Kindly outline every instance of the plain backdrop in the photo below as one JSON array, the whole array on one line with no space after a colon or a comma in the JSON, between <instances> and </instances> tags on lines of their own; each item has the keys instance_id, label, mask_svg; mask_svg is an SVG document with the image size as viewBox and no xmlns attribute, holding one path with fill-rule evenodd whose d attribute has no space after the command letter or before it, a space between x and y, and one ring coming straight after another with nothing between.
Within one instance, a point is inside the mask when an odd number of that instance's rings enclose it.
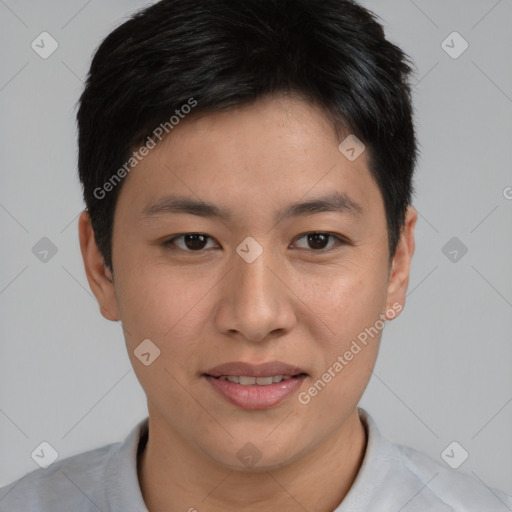
<instances>
[{"instance_id":1,"label":"plain backdrop","mask_svg":"<svg viewBox=\"0 0 512 512\"><path fill-rule=\"evenodd\" d=\"M414 99L421 155L417 170L414 203L420 214L416 232L417 245L406 308L401 316L386 327L375 372L361 403L372 415L386 438L422 450L442 464L441 452L455 440L470 454L458 470L512 494L512 123L511 0L368 0L363 3L380 17L389 39L401 46L416 63ZM30 454L43 440L52 444L62 458L122 439L147 412L144 394L134 374L127 355L120 325L103 319L87 284L78 244L77 217L83 206L76 168L76 105L95 48L110 31L147 2L132 0L53 1L0 0L0 133L1 155L0 218L1 236L0 297L0 487L38 467ZM44 31L59 43L56 52L43 60L30 45ZM46 263L37 256L37 245L44 236L55 246Z\"/></svg>"}]
</instances>

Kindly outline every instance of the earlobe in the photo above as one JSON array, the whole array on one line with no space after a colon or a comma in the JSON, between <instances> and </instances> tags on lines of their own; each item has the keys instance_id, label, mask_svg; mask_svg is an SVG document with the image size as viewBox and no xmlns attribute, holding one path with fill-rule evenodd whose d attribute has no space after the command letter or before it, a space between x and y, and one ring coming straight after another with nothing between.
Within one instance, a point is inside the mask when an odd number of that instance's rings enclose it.
<instances>
[{"instance_id":1,"label":"earlobe","mask_svg":"<svg viewBox=\"0 0 512 512\"><path fill-rule=\"evenodd\" d=\"M417 211L411 206L409 206L406 213L406 218L400 239L397 246L396 251L391 264L390 276L388 284L387 303L387 309L392 308L396 304L401 304L400 311L405 305L405 301L409 280L411 263L415 247L414 230L417 219Z\"/></svg>"},{"instance_id":2,"label":"earlobe","mask_svg":"<svg viewBox=\"0 0 512 512\"><path fill-rule=\"evenodd\" d=\"M78 224L80 247L85 270L89 285L99 304L101 314L107 319L116 322L119 318L117 303L112 273L109 268L105 265L103 256L97 246L95 239L94 232L89 215L87 211L83 211L80 215Z\"/></svg>"}]
</instances>

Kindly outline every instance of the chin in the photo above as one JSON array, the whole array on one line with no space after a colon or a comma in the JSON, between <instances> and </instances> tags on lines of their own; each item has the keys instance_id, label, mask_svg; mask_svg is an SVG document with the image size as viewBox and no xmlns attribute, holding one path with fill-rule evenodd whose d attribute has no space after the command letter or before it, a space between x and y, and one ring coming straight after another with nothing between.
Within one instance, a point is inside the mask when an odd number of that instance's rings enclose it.
<instances>
[{"instance_id":1,"label":"chin","mask_svg":"<svg viewBox=\"0 0 512 512\"><path fill-rule=\"evenodd\" d=\"M244 436L235 440L230 440L229 446L223 445L223 452L218 452L219 444L212 448L212 450L208 450L210 457L218 464L232 471L238 471L250 473L261 473L278 470L292 463L299 457L304 450L296 452L297 443L290 442L290 446L284 446L277 437L273 445L266 439L267 431L261 436L261 429L259 437Z\"/></svg>"}]
</instances>

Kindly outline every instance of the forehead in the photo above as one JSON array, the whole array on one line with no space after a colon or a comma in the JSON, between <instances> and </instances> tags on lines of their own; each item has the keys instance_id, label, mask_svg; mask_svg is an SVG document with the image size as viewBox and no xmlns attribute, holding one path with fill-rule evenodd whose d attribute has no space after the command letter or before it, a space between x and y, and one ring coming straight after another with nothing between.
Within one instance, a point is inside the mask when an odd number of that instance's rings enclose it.
<instances>
[{"instance_id":1,"label":"forehead","mask_svg":"<svg viewBox=\"0 0 512 512\"><path fill-rule=\"evenodd\" d=\"M291 199L305 199L337 193L343 194L363 209L371 203L380 200L380 195L368 169L367 155L363 154L351 162L339 149L340 142L325 114L319 109L300 98L282 96L267 98L227 111L213 112L183 119L165 139L143 159L129 175L120 196L128 196L131 208L141 214L170 195L211 203L241 207L247 211L272 204L276 207L289 203Z\"/></svg>"}]
</instances>

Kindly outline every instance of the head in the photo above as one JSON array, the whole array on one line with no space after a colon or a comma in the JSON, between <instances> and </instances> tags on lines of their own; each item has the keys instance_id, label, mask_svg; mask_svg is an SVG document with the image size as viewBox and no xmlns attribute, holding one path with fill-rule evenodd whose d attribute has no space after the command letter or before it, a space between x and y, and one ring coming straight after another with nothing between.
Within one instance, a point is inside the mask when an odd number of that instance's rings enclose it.
<instances>
[{"instance_id":1,"label":"head","mask_svg":"<svg viewBox=\"0 0 512 512\"><path fill-rule=\"evenodd\" d=\"M196 450L231 468L242 464L235 454L249 440L265 449L261 465L269 468L307 452L338 430L353 413L368 382L377 354L383 322L398 315L404 304L414 241L415 212L411 206L412 178L417 153L408 80L411 69L405 53L387 40L374 15L349 0L163 0L138 13L106 37L94 56L78 112L80 176L87 208L80 218L80 241L88 280L106 319L121 320L134 369L147 395L150 414ZM258 364L278 360L300 368L305 375L300 391L271 407L248 410L229 403L214 390L207 378L208 371L224 362L241 361ZM147 338L161 353L146 367L136 355L138 346ZM264 438L288 413L291 417L269 438ZM222 419L222 428L205 409Z\"/></svg>"}]
</instances>

